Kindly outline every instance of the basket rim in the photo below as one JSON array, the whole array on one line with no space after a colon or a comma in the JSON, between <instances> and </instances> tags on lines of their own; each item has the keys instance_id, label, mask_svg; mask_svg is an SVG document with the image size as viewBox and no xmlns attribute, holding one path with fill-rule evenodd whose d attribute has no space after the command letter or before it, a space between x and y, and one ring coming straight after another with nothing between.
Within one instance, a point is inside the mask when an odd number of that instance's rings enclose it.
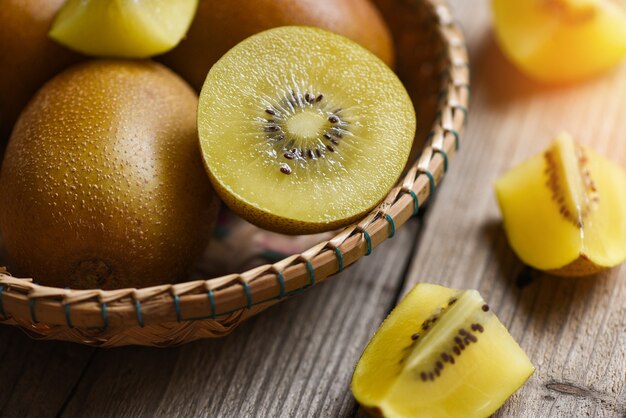
<instances>
[{"instance_id":1,"label":"basket rim","mask_svg":"<svg viewBox=\"0 0 626 418\"><path fill-rule=\"evenodd\" d=\"M12 277L5 268L0 268L0 323L21 326L34 336L50 338L50 330L54 327L107 330L201 320L211 320L223 325L239 321L327 279L367 255L384 241L393 237L397 229L407 222L432 195L447 171L450 159L459 149L460 136L467 121L467 110L470 92L470 76L468 56L462 31L453 18L446 0L422 0L435 20L436 32L444 48L439 60L446 64L442 74L435 120L420 154L380 204L359 221L349 226L327 241L323 241L301 253L290 256L274 264L266 264L247 271L209 279L147 287L110 290L91 289L85 290L73 290L39 285L28 279Z\"/></svg>"}]
</instances>

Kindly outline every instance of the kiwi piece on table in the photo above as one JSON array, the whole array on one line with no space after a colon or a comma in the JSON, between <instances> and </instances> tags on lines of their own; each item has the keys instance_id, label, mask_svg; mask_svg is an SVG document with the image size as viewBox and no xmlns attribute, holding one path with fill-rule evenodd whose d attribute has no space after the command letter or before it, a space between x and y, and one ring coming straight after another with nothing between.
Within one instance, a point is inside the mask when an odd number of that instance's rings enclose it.
<instances>
[{"instance_id":1,"label":"kiwi piece on table","mask_svg":"<svg viewBox=\"0 0 626 418\"><path fill-rule=\"evenodd\" d=\"M198 128L204 162L216 189L226 204L249 221L267 229L290 234L321 232L344 226L361 217L379 203L398 179L406 163L415 134L416 120L411 100L399 79L380 59L359 45L343 37L324 30L306 27L283 27L266 31L246 39L223 56L210 70L201 93L198 112Z\"/></svg>"},{"instance_id":2,"label":"kiwi piece on table","mask_svg":"<svg viewBox=\"0 0 626 418\"><path fill-rule=\"evenodd\" d=\"M51 38L72 49L88 55L110 57L143 58L166 52L176 46L185 35L194 17L199 0L67 0L55 19L49 34Z\"/></svg>"},{"instance_id":3,"label":"kiwi piece on table","mask_svg":"<svg viewBox=\"0 0 626 418\"><path fill-rule=\"evenodd\" d=\"M90 62L68 69L44 85L20 116L9 142L0 174L0 227L3 243L9 256L9 270L20 277L32 277L38 283L60 287L83 288L106 288L139 287L173 282L184 278L190 265L206 246L216 217L218 202L203 168L198 145L196 122L197 95L185 82L162 65L147 61L102 61Z\"/></svg>"},{"instance_id":4,"label":"kiwi piece on table","mask_svg":"<svg viewBox=\"0 0 626 418\"><path fill-rule=\"evenodd\" d=\"M511 336L476 290L458 290L421 282L406 296L383 323L368 345L357 365L352 380L352 392L359 403L374 415L394 418L409 417L466 418L490 416L533 374L534 368L524 352Z\"/></svg>"}]
</instances>

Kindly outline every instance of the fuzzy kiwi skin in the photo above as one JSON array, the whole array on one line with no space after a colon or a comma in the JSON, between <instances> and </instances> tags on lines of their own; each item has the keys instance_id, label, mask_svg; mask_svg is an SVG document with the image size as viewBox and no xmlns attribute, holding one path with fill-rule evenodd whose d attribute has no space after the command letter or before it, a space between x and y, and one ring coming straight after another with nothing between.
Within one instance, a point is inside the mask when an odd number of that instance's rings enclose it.
<instances>
[{"instance_id":1,"label":"fuzzy kiwi skin","mask_svg":"<svg viewBox=\"0 0 626 418\"><path fill-rule=\"evenodd\" d=\"M19 118L9 143L0 175L0 231L10 259L9 269L12 273L33 278L41 284L75 288L105 288L140 287L172 282L184 278L191 264L206 246L217 212L218 202L203 168L199 151L196 124L197 96L183 80L161 65L148 61L102 61L85 63L67 70L46 84L37 94Z\"/></svg>"},{"instance_id":2,"label":"fuzzy kiwi skin","mask_svg":"<svg viewBox=\"0 0 626 418\"><path fill-rule=\"evenodd\" d=\"M239 0L235 2L220 0L200 0L197 13L185 39L174 49L158 59L184 77L199 92L209 70L214 63L231 48L248 37L264 30L282 26L315 26L344 36L364 46L393 68L395 62L393 44L391 34L378 10L369 0Z\"/></svg>"},{"instance_id":3,"label":"fuzzy kiwi skin","mask_svg":"<svg viewBox=\"0 0 626 418\"><path fill-rule=\"evenodd\" d=\"M0 140L7 141L12 128L20 113L37 90L47 81L62 70L82 59L81 56L53 42L47 35L55 15L65 0L0 0Z\"/></svg>"}]
</instances>

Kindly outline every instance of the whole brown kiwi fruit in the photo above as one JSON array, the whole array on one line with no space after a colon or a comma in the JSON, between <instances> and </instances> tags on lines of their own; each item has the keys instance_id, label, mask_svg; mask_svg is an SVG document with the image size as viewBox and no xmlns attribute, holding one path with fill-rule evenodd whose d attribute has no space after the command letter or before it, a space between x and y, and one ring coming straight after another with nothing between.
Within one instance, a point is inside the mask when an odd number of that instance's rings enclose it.
<instances>
[{"instance_id":1,"label":"whole brown kiwi fruit","mask_svg":"<svg viewBox=\"0 0 626 418\"><path fill-rule=\"evenodd\" d=\"M376 7L368 0L239 0L235 2L220 0L200 0L197 13L185 39L174 49L159 59L180 74L195 88L199 91L211 66L230 49L249 36L274 27L294 25L319 27L344 36L364 46L384 61L389 67L394 67L394 49L390 32Z\"/></svg>"},{"instance_id":2,"label":"whole brown kiwi fruit","mask_svg":"<svg viewBox=\"0 0 626 418\"><path fill-rule=\"evenodd\" d=\"M0 175L0 231L10 260L9 269L12 273L33 278L38 283L60 287L105 289L148 286L176 281L184 278L191 264L206 246L216 215L218 203L202 165L198 144L196 124L197 96L185 82L162 65L149 61L111 61L101 60L84 63L65 71L44 85L19 118L8 145Z\"/></svg>"},{"instance_id":3,"label":"whole brown kiwi fruit","mask_svg":"<svg viewBox=\"0 0 626 418\"><path fill-rule=\"evenodd\" d=\"M7 140L18 116L34 93L47 81L59 72L81 59L81 56L55 43L47 35L54 17L65 0L0 0L0 140Z\"/></svg>"}]
</instances>

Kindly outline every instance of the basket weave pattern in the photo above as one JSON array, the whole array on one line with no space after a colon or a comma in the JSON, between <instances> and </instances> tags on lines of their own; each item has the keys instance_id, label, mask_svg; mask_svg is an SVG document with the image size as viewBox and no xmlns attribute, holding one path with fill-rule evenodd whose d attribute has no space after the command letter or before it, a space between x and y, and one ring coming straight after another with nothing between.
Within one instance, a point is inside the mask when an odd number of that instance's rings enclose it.
<instances>
[{"instance_id":1,"label":"basket weave pattern","mask_svg":"<svg viewBox=\"0 0 626 418\"><path fill-rule=\"evenodd\" d=\"M410 32L398 33L402 29L394 29L396 41L406 41L415 50L399 52L412 55L417 61L406 68L418 75L405 82L415 101L415 95L425 95L424 85L418 93L411 91L413 84L428 82L433 91L430 97L424 97L415 105L418 113L433 113L427 125L431 131L423 133L424 145L415 161L381 204L360 221L346 228L328 241L321 242L303 253L290 256L276 263L264 265L242 273L215 278L139 289L101 290L73 290L40 286L28 279L14 278L4 269L0 269L0 323L19 326L33 338L64 340L107 347L133 344L159 346L176 345L202 338L225 336L241 322L283 299L297 294L339 272L370 253L385 240L393 237L397 229L405 223L433 193L447 171L449 160L459 147L460 135L466 121L469 96L469 65L463 36L444 0L378 0L382 10L388 19L388 12L400 8L399 18L412 28Z\"/></svg>"}]
</instances>

